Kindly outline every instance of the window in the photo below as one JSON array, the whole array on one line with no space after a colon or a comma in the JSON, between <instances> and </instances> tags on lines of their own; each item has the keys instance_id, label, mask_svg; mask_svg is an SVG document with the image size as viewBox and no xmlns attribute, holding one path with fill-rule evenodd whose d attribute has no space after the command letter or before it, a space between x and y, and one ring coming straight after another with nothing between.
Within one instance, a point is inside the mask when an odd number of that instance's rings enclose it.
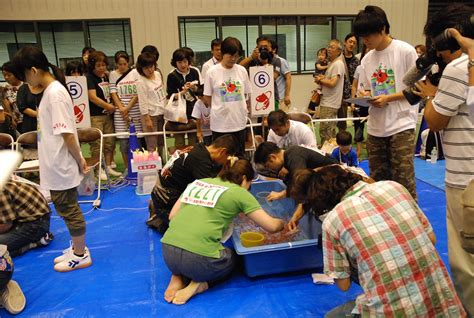
<instances>
[{"instance_id":1,"label":"window","mask_svg":"<svg viewBox=\"0 0 474 318\"><path fill-rule=\"evenodd\" d=\"M126 19L121 20L111 20L89 21L82 20L72 21L60 21L48 22L44 21L36 22L4 22L0 23L0 65L12 59L15 53L22 47L29 45L36 45L42 48L50 63L55 64L64 69L68 61L81 59L83 46L91 46L99 50L104 51L112 62L108 68L113 68L113 57L116 51L122 50L126 51L132 56L130 21ZM0 80L4 79L0 73Z\"/></svg>"},{"instance_id":2,"label":"window","mask_svg":"<svg viewBox=\"0 0 474 318\"><path fill-rule=\"evenodd\" d=\"M210 42L215 38L224 38L230 36L238 38L241 42L246 56L250 55L256 45L255 41L259 35L264 35L276 41L278 46L278 54L289 62L290 68L293 72L301 73L314 71L316 53L319 48L327 46L330 39L337 38L343 41L345 36L351 31L354 17L350 16L253 16L249 17L222 16L218 17L179 17L180 46L186 46L192 48L197 56L196 63L199 66L211 57L210 50Z\"/></svg>"}]
</instances>

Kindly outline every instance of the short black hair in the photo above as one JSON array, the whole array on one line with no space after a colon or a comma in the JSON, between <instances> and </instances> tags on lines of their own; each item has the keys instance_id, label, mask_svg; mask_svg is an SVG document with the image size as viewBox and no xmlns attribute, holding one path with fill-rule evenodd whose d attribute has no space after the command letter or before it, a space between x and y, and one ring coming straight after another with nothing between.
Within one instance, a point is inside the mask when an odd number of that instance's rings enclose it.
<instances>
[{"instance_id":1,"label":"short black hair","mask_svg":"<svg viewBox=\"0 0 474 318\"><path fill-rule=\"evenodd\" d=\"M268 127L279 126L283 126L288 122L289 118L288 116L283 110L279 109L280 110L277 110L270 112L267 119L268 123Z\"/></svg>"},{"instance_id":2,"label":"short black hair","mask_svg":"<svg viewBox=\"0 0 474 318\"><path fill-rule=\"evenodd\" d=\"M173 52L171 63L172 66L176 68L177 66L177 62L179 61L188 60L190 66L192 63L192 57L194 56L191 56L189 51L185 48L179 48Z\"/></svg>"},{"instance_id":3,"label":"short black hair","mask_svg":"<svg viewBox=\"0 0 474 318\"><path fill-rule=\"evenodd\" d=\"M348 34L347 34L344 40L344 42L345 42L352 37L355 37L357 40L357 35L356 37L355 33L351 32Z\"/></svg>"},{"instance_id":4,"label":"short black hair","mask_svg":"<svg viewBox=\"0 0 474 318\"><path fill-rule=\"evenodd\" d=\"M3 73L4 72L8 72L17 75L15 74L15 70L16 70L13 62L12 61L8 61L3 64L1 69Z\"/></svg>"},{"instance_id":5,"label":"short black hair","mask_svg":"<svg viewBox=\"0 0 474 318\"><path fill-rule=\"evenodd\" d=\"M273 50L277 53L276 54L278 53L278 48L279 50L278 44L275 40L271 40L270 42Z\"/></svg>"},{"instance_id":6,"label":"short black hair","mask_svg":"<svg viewBox=\"0 0 474 318\"><path fill-rule=\"evenodd\" d=\"M117 51L114 56L115 63L119 63L118 62L120 58L124 58L128 63L130 58L127 52L120 50L122 51Z\"/></svg>"},{"instance_id":7,"label":"short black hair","mask_svg":"<svg viewBox=\"0 0 474 318\"><path fill-rule=\"evenodd\" d=\"M155 46L151 45L146 45L146 46L142 48L141 53L149 53L153 55L156 59L155 62L157 62L159 58L160 55L158 50Z\"/></svg>"},{"instance_id":8,"label":"short black hair","mask_svg":"<svg viewBox=\"0 0 474 318\"><path fill-rule=\"evenodd\" d=\"M211 49L212 49L216 46L220 46L222 44L222 40L218 38L217 38L211 41Z\"/></svg>"},{"instance_id":9,"label":"short black hair","mask_svg":"<svg viewBox=\"0 0 474 318\"><path fill-rule=\"evenodd\" d=\"M359 37L364 37L373 34L380 33L385 30L386 35L390 33L390 25L384 10L377 6L368 5L362 10L357 15L353 24L353 29L355 34Z\"/></svg>"},{"instance_id":10,"label":"short black hair","mask_svg":"<svg viewBox=\"0 0 474 318\"><path fill-rule=\"evenodd\" d=\"M238 149L237 144L236 138L232 135L230 134L226 134L219 137L214 140L213 141L211 145L215 148L225 148L227 152L228 155L234 155L236 154Z\"/></svg>"},{"instance_id":11,"label":"short black hair","mask_svg":"<svg viewBox=\"0 0 474 318\"><path fill-rule=\"evenodd\" d=\"M156 68L156 63L155 56L150 53L147 52L140 54L137 59L136 68L137 71L140 75L145 76L143 69L150 66L155 66Z\"/></svg>"},{"instance_id":12,"label":"short black hair","mask_svg":"<svg viewBox=\"0 0 474 318\"><path fill-rule=\"evenodd\" d=\"M270 37L265 35L263 35L259 36L256 40L256 44L258 45L258 43L262 41L266 41L270 43L270 45L274 45L272 44L274 43ZM272 47L273 49L273 46Z\"/></svg>"},{"instance_id":13,"label":"short black hair","mask_svg":"<svg viewBox=\"0 0 474 318\"><path fill-rule=\"evenodd\" d=\"M456 28L464 37L474 38L474 27L472 22L471 24L471 16L474 13L472 8L464 4L455 3L447 6L441 9L432 16L426 24L424 28L424 34L429 38L434 38L448 28Z\"/></svg>"},{"instance_id":14,"label":"short black hair","mask_svg":"<svg viewBox=\"0 0 474 318\"><path fill-rule=\"evenodd\" d=\"M104 52L100 51L94 51L89 55L88 60L87 68L89 73L93 73L94 70L97 63L102 62L104 62L108 67L108 62L107 57Z\"/></svg>"},{"instance_id":15,"label":"short black hair","mask_svg":"<svg viewBox=\"0 0 474 318\"><path fill-rule=\"evenodd\" d=\"M67 63L66 66L65 72L66 76L72 76L73 71L74 72L77 72L81 74L82 76L83 72L82 63L79 61L74 60Z\"/></svg>"},{"instance_id":16,"label":"short black hair","mask_svg":"<svg viewBox=\"0 0 474 318\"><path fill-rule=\"evenodd\" d=\"M83 56L86 52L90 54L91 53L95 51L97 51L92 47L84 47L82 50L82 54Z\"/></svg>"},{"instance_id":17,"label":"short black hair","mask_svg":"<svg viewBox=\"0 0 474 318\"><path fill-rule=\"evenodd\" d=\"M339 146L347 146L352 145L352 135L347 131L339 131L336 135L336 141Z\"/></svg>"},{"instance_id":18,"label":"short black hair","mask_svg":"<svg viewBox=\"0 0 474 318\"><path fill-rule=\"evenodd\" d=\"M262 142L257 148L254 155L254 162L257 164L264 164L268 161L271 154L278 154L281 150L275 143L271 142Z\"/></svg>"},{"instance_id":19,"label":"short black hair","mask_svg":"<svg viewBox=\"0 0 474 318\"><path fill-rule=\"evenodd\" d=\"M242 56L243 50L242 45L240 41L237 38L233 37L228 37L226 38L225 38L221 45L221 54L223 55L225 54L234 55L237 53Z\"/></svg>"}]
</instances>

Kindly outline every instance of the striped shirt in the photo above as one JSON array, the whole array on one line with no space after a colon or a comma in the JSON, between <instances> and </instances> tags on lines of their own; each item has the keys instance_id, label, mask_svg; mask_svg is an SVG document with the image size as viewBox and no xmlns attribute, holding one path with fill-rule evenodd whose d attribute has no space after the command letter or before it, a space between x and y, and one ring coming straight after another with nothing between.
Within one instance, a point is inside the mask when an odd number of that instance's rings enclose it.
<instances>
[{"instance_id":1,"label":"striped shirt","mask_svg":"<svg viewBox=\"0 0 474 318\"><path fill-rule=\"evenodd\" d=\"M323 236L324 270L326 274L338 279L350 278L351 271L357 270L359 281L364 293L358 296L353 313L359 313L364 317L464 317L465 313L446 269L428 235L434 231L427 219L407 190L401 185L392 181L381 181L370 185L361 181L354 185L325 219L322 226Z\"/></svg>"},{"instance_id":2,"label":"striped shirt","mask_svg":"<svg viewBox=\"0 0 474 318\"><path fill-rule=\"evenodd\" d=\"M468 60L468 56L464 54L462 56L448 64L445 69L441 78L436 95L433 100L432 104L436 112L442 115L450 117L449 123L444 130L443 139L443 148L446 161L446 174L445 181L447 186L464 189L474 177L474 126L469 117L469 110L466 104L466 100L468 91L468 72L467 68Z\"/></svg>"},{"instance_id":3,"label":"striped shirt","mask_svg":"<svg viewBox=\"0 0 474 318\"><path fill-rule=\"evenodd\" d=\"M51 212L46 200L39 190L36 187L29 184L16 181L9 181L0 192L0 224L5 224L14 222L29 222L34 221Z\"/></svg>"},{"instance_id":4,"label":"striped shirt","mask_svg":"<svg viewBox=\"0 0 474 318\"><path fill-rule=\"evenodd\" d=\"M120 81L117 86L116 82L122 75L115 71L110 73L110 93L116 93L124 106L126 107L133 97L137 95L136 82L140 74L134 68ZM135 125L136 132L142 132L141 116L139 106L139 101L137 101L133 107L129 111L129 116ZM114 120L115 132L129 132L129 127L127 121L126 123L117 107L117 111L114 112ZM128 138L125 136L120 136L116 138Z\"/></svg>"}]
</instances>

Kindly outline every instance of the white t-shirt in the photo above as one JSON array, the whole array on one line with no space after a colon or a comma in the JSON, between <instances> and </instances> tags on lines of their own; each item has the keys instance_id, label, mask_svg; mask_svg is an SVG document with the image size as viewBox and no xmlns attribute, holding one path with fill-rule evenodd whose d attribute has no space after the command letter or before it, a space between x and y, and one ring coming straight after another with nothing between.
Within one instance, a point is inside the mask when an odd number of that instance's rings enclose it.
<instances>
[{"instance_id":1,"label":"white t-shirt","mask_svg":"<svg viewBox=\"0 0 474 318\"><path fill-rule=\"evenodd\" d=\"M267 141L273 142L278 145L279 148L286 149L290 146L295 145L303 145L315 147L317 146L316 138L310 127L303 123L298 121L289 120L290 126L288 133L284 136L279 136L275 134L273 130L270 129L268 136Z\"/></svg>"},{"instance_id":2,"label":"white t-shirt","mask_svg":"<svg viewBox=\"0 0 474 318\"><path fill-rule=\"evenodd\" d=\"M205 80L206 75L208 70L213 66L219 64L219 60L218 62L213 56L212 58L205 62L202 67L201 75L203 80Z\"/></svg>"},{"instance_id":3,"label":"white t-shirt","mask_svg":"<svg viewBox=\"0 0 474 318\"><path fill-rule=\"evenodd\" d=\"M466 102L469 109L470 119L473 124L474 124L474 86L470 86L468 90L468 94Z\"/></svg>"},{"instance_id":4,"label":"white t-shirt","mask_svg":"<svg viewBox=\"0 0 474 318\"><path fill-rule=\"evenodd\" d=\"M143 76L139 76L139 78L136 83L139 102L140 113L143 115L157 116L163 114L166 100L166 92L163 84L162 75L158 71L154 71L154 79L149 79Z\"/></svg>"},{"instance_id":5,"label":"white t-shirt","mask_svg":"<svg viewBox=\"0 0 474 318\"><path fill-rule=\"evenodd\" d=\"M322 95L320 105L321 106L338 109L340 108L342 100L345 71L346 67L340 56L330 63L328 68L325 73L326 79L331 79L339 75L339 79L335 87L331 88L322 85Z\"/></svg>"},{"instance_id":6,"label":"white t-shirt","mask_svg":"<svg viewBox=\"0 0 474 318\"><path fill-rule=\"evenodd\" d=\"M243 66L236 64L230 69L226 69L220 63L208 70L204 86L204 96L212 96L211 109L211 130L222 133L239 131L246 128L247 114L246 94L251 94L251 89L247 71Z\"/></svg>"},{"instance_id":7,"label":"white t-shirt","mask_svg":"<svg viewBox=\"0 0 474 318\"><path fill-rule=\"evenodd\" d=\"M474 177L474 125L470 120L468 115L469 111L466 102L468 88L467 84L468 80L468 73L467 68L468 56L464 54L462 56L448 64L443 72L442 77L439 83L437 92L432 102L434 108L436 112L442 115L450 117L447 127L443 130L443 148L446 161L446 173L445 180L447 186L464 189Z\"/></svg>"},{"instance_id":8,"label":"white t-shirt","mask_svg":"<svg viewBox=\"0 0 474 318\"><path fill-rule=\"evenodd\" d=\"M402 80L403 77L410 68L414 66L417 56L415 49L407 43L397 40L392 40L389 46L382 51L372 50L366 54L361 63L359 79L359 85L361 85L367 90L371 88L372 96L388 95L400 92L407 87ZM368 134L379 137L387 137L409 129L415 129L418 115L418 105L413 106L409 104L405 98L392 102L381 108L369 107Z\"/></svg>"},{"instance_id":9,"label":"white t-shirt","mask_svg":"<svg viewBox=\"0 0 474 318\"><path fill-rule=\"evenodd\" d=\"M44 91L38 110L38 151L40 171L40 183L41 187L47 190L55 190L57 191L70 189L78 186L83 178L78 164L67 148L62 135L64 133L70 133L74 134L76 141L78 142L72 99L64 86L59 81L53 81Z\"/></svg>"},{"instance_id":10,"label":"white t-shirt","mask_svg":"<svg viewBox=\"0 0 474 318\"><path fill-rule=\"evenodd\" d=\"M206 107L204 103L200 100L198 99L194 105L194 107L192 113L192 117L200 120L201 122L201 128L203 136L210 136L212 135L212 131L210 129L210 117L211 109L210 107Z\"/></svg>"}]
</instances>

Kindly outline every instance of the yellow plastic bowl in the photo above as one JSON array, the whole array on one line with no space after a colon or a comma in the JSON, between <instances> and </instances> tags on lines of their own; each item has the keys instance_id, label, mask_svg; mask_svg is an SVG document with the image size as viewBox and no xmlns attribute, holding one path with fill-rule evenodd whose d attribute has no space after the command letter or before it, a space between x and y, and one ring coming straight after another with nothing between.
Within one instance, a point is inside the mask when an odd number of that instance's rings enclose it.
<instances>
[{"instance_id":1,"label":"yellow plastic bowl","mask_svg":"<svg viewBox=\"0 0 474 318\"><path fill-rule=\"evenodd\" d=\"M256 232L244 232L240 234L240 236L241 244L245 247L253 247L263 245L265 237L263 234Z\"/></svg>"}]
</instances>

